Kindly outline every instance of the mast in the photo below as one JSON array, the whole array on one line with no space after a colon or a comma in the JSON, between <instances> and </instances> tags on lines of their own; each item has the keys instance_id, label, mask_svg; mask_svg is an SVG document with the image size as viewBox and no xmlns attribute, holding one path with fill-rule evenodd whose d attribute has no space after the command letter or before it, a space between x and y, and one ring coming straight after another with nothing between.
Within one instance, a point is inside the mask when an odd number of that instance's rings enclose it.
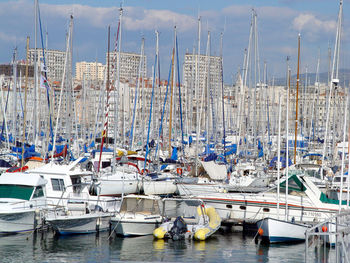
<instances>
[{"instance_id":1,"label":"mast","mask_svg":"<svg viewBox=\"0 0 350 263\"><path fill-rule=\"evenodd\" d=\"M12 115L13 113L12 120L12 130L14 142L16 145L17 137L17 121L14 120L17 120L17 46L14 50L13 57L13 85L12 94L13 110Z\"/></svg>"},{"instance_id":2,"label":"mast","mask_svg":"<svg viewBox=\"0 0 350 263\"><path fill-rule=\"evenodd\" d=\"M223 153L224 157L226 145L225 140L226 135L225 128L225 109L224 102L225 104L224 90L223 73L223 33L221 33L220 51L220 56L221 62L220 66L221 74L221 84L222 110L222 116L223 134L223 144L224 146Z\"/></svg>"},{"instance_id":3,"label":"mast","mask_svg":"<svg viewBox=\"0 0 350 263\"><path fill-rule=\"evenodd\" d=\"M208 148L206 151L208 150L207 154L209 154L209 148L210 124L209 126L210 120L210 105L213 111L213 104L210 104L210 97L211 96L210 89L210 44L210 31L208 31L207 41L207 45L206 50L207 48L206 54L207 66L206 64L207 69L206 84L206 100L207 98L205 109L206 107L206 116L207 114L206 123L206 135L207 133L206 139L206 143Z\"/></svg>"},{"instance_id":4,"label":"mast","mask_svg":"<svg viewBox=\"0 0 350 263\"><path fill-rule=\"evenodd\" d=\"M122 23L123 9L124 8L120 7L120 14L119 19L120 23L119 36L119 40L118 63L118 83L117 81L118 89L118 96L119 98L120 79L120 73L121 57L121 53L122 27ZM125 144L125 106L124 97L125 99L124 92L124 86L123 84L122 91L122 101L121 99L122 109L122 146L126 145Z\"/></svg>"},{"instance_id":5,"label":"mast","mask_svg":"<svg viewBox=\"0 0 350 263\"><path fill-rule=\"evenodd\" d=\"M151 126L152 114L153 102L154 98L155 80L156 70L154 70L153 73L152 87L152 91L150 103L150 107L148 124L147 137L146 145L146 149L144 165L144 171L146 171L147 159L147 157L149 153L149 141ZM157 57L157 52L155 56L154 68L156 69L157 67L158 58Z\"/></svg>"},{"instance_id":6,"label":"mast","mask_svg":"<svg viewBox=\"0 0 350 263\"><path fill-rule=\"evenodd\" d=\"M68 62L68 54L70 51L71 46L70 44L70 40L72 32L73 22L73 17L71 14L70 21L68 36L66 41L66 45L65 60L64 65L62 78L61 85L60 96L58 108L56 123L55 131L53 135L53 144L51 157L51 161L52 163L55 149L57 133L58 128L59 124L60 114L62 98L65 82L66 76L65 78L66 72L66 70Z\"/></svg>"},{"instance_id":7,"label":"mast","mask_svg":"<svg viewBox=\"0 0 350 263\"><path fill-rule=\"evenodd\" d=\"M113 143L114 147L113 148L113 152L112 169L116 168L115 167L116 157L116 153L117 139L119 136L118 128L119 126L119 117L118 119L119 113L118 105L119 107L119 99L120 77L120 73L121 53L120 55L121 47L121 21L123 9L120 6L119 13L119 20L118 24L117 33L114 49L113 60L112 69L113 73L114 87L113 86L114 92L114 123L113 127L114 133ZM117 51L117 47L119 47L118 54L117 75L115 79L115 76L116 61ZM108 54L108 60L110 57L109 52ZM108 75L109 77L109 72Z\"/></svg>"},{"instance_id":8,"label":"mast","mask_svg":"<svg viewBox=\"0 0 350 263\"><path fill-rule=\"evenodd\" d=\"M24 149L25 141L26 123L26 113L27 95L28 76L28 72L29 54L29 37L27 37L26 48L26 58L25 77L25 94L24 103L23 122L23 128L22 147L22 153L21 164L21 168L23 168L24 164Z\"/></svg>"},{"instance_id":9,"label":"mast","mask_svg":"<svg viewBox=\"0 0 350 263\"><path fill-rule=\"evenodd\" d=\"M291 72L289 66L289 57L287 57L287 64L288 62L287 69L287 80L288 82L286 96L286 177L286 191L285 196L286 194L286 198L285 203L286 201L285 210L285 220L289 221L288 220L288 196L289 168L289 143L288 139L289 133L289 95L291 79Z\"/></svg>"},{"instance_id":10,"label":"mast","mask_svg":"<svg viewBox=\"0 0 350 263\"><path fill-rule=\"evenodd\" d=\"M280 163L280 150L281 132L281 99L279 95L279 105L278 130L278 144L277 155L278 153L277 160L277 219L279 219L279 213L280 203L279 205L280 199L280 168L281 170ZM288 180L288 178L285 179Z\"/></svg>"},{"instance_id":11,"label":"mast","mask_svg":"<svg viewBox=\"0 0 350 263\"><path fill-rule=\"evenodd\" d=\"M141 72L143 67L144 47L144 38L142 38L141 51L141 57L139 65L139 71L137 80L137 84L135 88L134 106L133 113L131 129L130 140L130 149L131 151L134 147L134 142L136 126L137 122L138 104L139 99L138 96L138 91L140 87L141 76ZM158 55L158 33L156 30L157 42L157 44L156 51Z\"/></svg>"},{"instance_id":12,"label":"mast","mask_svg":"<svg viewBox=\"0 0 350 263\"><path fill-rule=\"evenodd\" d=\"M109 108L110 88L110 83L109 70L110 62L109 64L110 56L110 26L108 26L108 33L107 56L107 76L106 87L107 95L106 108L105 119L104 128L101 140L100 153L98 167L97 172L101 171L100 170L101 161L103 149L103 146L105 138L109 135L107 134L108 122Z\"/></svg>"},{"instance_id":13,"label":"mast","mask_svg":"<svg viewBox=\"0 0 350 263\"><path fill-rule=\"evenodd\" d=\"M333 85L336 89L339 83L338 75L339 55L341 37L342 23L342 12L343 8L342 4L343 2L344 1L340 0L340 5L339 9L338 20L336 36L335 46L334 53L332 69L331 76L331 80L329 84L330 86L327 108L326 124L324 142L323 148L322 161L321 173L320 174L322 178L323 176L324 162L325 162L326 154L328 139L328 129L329 123L328 125L330 114L330 106L332 94L333 87Z\"/></svg>"},{"instance_id":14,"label":"mast","mask_svg":"<svg viewBox=\"0 0 350 263\"><path fill-rule=\"evenodd\" d=\"M33 114L34 112L33 117L34 139L33 137L35 145L36 144L38 131L39 122L36 120L39 120L38 115L39 115L39 111L37 109L37 103L38 83L38 66L37 62L38 58L37 41L37 24L38 20L37 16L38 10L38 0L35 0L35 6L34 15L35 13L34 20L35 18L34 25L34 92Z\"/></svg>"},{"instance_id":15,"label":"mast","mask_svg":"<svg viewBox=\"0 0 350 263\"><path fill-rule=\"evenodd\" d=\"M177 40L177 36L175 36L175 44L176 56L177 72L177 76L178 82L177 80L178 88L179 107L180 119L181 138L182 157L184 158L185 154L184 147L184 136L183 117L182 107L181 88L181 84L179 63L178 44Z\"/></svg>"},{"instance_id":16,"label":"mast","mask_svg":"<svg viewBox=\"0 0 350 263\"><path fill-rule=\"evenodd\" d=\"M318 56L316 72L315 83L315 91L314 93L312 106L311 113L311 117L309 135L309 141L310 143L311 137L311 135L314 140L314 133L315 127L318 121L314 121L314 116L318 116L317 113L318 101L319 83L319 76L320 58L320 50L319 48ZM317 98L317 102L316 100Z\"/></svg>"},{"instance_id":17,"label":"mast","mask_svg":"<svg viewBox=\"0 0 350 263\"><path fill-rule=\"evenodd\" d=\"M174 88L173 90L174 80L174 67L175 61L174 63L175 55L175 48L176 30L176 25L174 28L174 46L173 50L172 67L171 79L170 92L170 107L169 126L169 146L168 144L169 158L170 158L172 154L171 140L172 134L172 124L173 106L173 96Z\"/></svg>"},{"instance_id":18,"label":"mast","mask_svg":"<svg viewBox=\"0 0 350 263\"><path fill-rule=\"evenodd\" d=\"M347 119L348 99L348 91L347 94L345 106L344 120L343 135L342 155L341 168L341 178L340 182L341 182L340 186L339 203L339 214L341 211L342 200L343 190L343 185L344 169L345 163L344 165L345 159L345 152L346 134Z\"/></svg>"},{"instance_id":19,"label":"mast","mask_svg":"<svg viewBox=\"0 0 350 263\"><path fill-rule=\"evenodd\" d=\"M199 71L200 61L200 46L201 26L201 19L202 18L198 17L198 48L197 52L198 52L196 64L196 141L195 156L196 160L195 171L195 175L198 176L198 167L199 163L198 156L198 151L200 135L199 136L200 130L199 110L199 92L200 88L199 81L199 75L200 69Z\"/></svg>"},{"instance_id":20,"label":"mast","mask_svg":"<svg viewBox=\"0 0 350 263\"><path fill-rule=\"evenodd\" d=\"M296 164L296 156L297 138L298 120L298 104L299 86L299 74L300 56L300 39L301 37L299 33L298 38L298 54L297 71L297 79L296 96L296 109L295 126L295 132L294 149L294 164Z\"/></svg>"}]
</instances>

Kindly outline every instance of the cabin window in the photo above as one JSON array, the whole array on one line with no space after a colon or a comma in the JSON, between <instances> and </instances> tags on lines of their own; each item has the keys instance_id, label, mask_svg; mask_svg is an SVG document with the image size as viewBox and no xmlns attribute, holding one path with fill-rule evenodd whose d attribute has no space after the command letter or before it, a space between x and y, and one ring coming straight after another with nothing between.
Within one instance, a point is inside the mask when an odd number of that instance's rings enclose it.
<instances>
[{"instance_id":1,"label":"cabin window","mask_svg":"<svg viewBox=\"0 0 350 263\"><path fill-rule=\"evenodd\" d=\"M340 182L341 181L341 177L335 177L334 180L334 182ZM346 177L343 177L343 182L346 182Z\"/></svg>"},{"instance_id":2,"label":"cabin window","mask_svg":"<svg viewBox=\"0 0 350 263\"><path fill-rule=\"evenodd\" d=\"M111 166L111 162L109 161L103 161L102 163L102 167L100 168L104 168L109 167Z\"/></svg>"},{"instance_id":3,"label":"cabin window","mask_svg":"<svg viewBox=\"0 0 350 263\"><path fill-rule=\"evenodd\" d=\"M270 212L270 209L268 208L263 208L263 212Z\"/></svg>"},{"instance_id":4,"label":"cabin window","mask_svg":"<svg viewBox=\"0 0 350 263\"><path fill-rule=\"evenodd\" d=\"M33 186L17 185L0 185L0 198L12 198L26 200L30 200L30 198L32 195L34 188Z\"/></svg>"},{"instance_id":5,"label":"cabin window","mask_svg":"<svg viewBox=\"0 0 350 263\"><path fill-rule=\"evenodd\" d=\"M226 208L232 209L232 205L226 205Z\"/></svg>"},{"instance_id":6,"label":"cabin window","mask_svg":"<svg viewBox=\"0 0 350 263\"><path fill-rule=\"evenodd\" d=\"M246 206L240 206L241 211L242 210L246 210Z\"/></svg>"},{"instance_id":7,"label":"cabin window","mask_svg":"<svg viewBox=\"0 0 350 263\"><path fill-rule=\"evenodd\" d=\"M43 197L44 195L43 187L42 186L38 186L38 188L37 186L34 192L33 197L34 198Z\"/></svg>"},{"instance_id":8,"label":"cabin window","mask_svg":"<svg viewBox=\"0 0 350 263\"><path fill-rule=\"evenodd\" d=\"M51 180L52 188L54 191L64 191L64 187L65 188L63 179L56 179L52 178Z\"/></svg>"}]
</instances>

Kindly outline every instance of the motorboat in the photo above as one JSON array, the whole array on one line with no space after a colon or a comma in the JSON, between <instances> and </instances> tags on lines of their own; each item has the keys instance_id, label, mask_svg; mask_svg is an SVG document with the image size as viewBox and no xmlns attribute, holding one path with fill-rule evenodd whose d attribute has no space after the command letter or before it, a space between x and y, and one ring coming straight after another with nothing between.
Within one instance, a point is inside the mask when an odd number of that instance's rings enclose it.
<instances>
[{"instance_id":1,"label":"motorboat","mask_svg":"<svg viewBox=\"0 0 350 263\"><path fill-rule=\"evenodd\" d=\"M47 182L44 178L39 175L31 175L23 173L5 173L0 176L0 233L3 234L20 233L32 231L42 226L42 216L48 204L46 188Z\"/></svg>"},{"instance_id":2,"label":"motorboat","mask_svg":"<svg viewBox=\"0 0 350 263\"><path fill-rule=\"evenodd\" d=\"M87 201L82 199L78 200L72 200L74 199L68 201L67 208L63 210L52 213L46 218L46 222L59 234L63 235L97 233L95 232L105 231L109 229L110 223L110 219L113 215L115 211L103 211L102 207L98 205L90 205ZM115 206L117 206L117 200L114 201Z\"/></svg>"},{"instance_id":3,"label":"motorboat","mask_svg":"<svg viewBox=\"0 0 350 263\"><path fill-rule=\"evenodd\" d=\"M111 218L111 228L117 235L124 236L133 236L152 235L154 229L159 226L162 221L161 210L160 211L161 199L159 196L152 195L148 196L144 195L135 195L127 195L123 197L120 210L116 215Z\"/></svg>"}]
</instances>

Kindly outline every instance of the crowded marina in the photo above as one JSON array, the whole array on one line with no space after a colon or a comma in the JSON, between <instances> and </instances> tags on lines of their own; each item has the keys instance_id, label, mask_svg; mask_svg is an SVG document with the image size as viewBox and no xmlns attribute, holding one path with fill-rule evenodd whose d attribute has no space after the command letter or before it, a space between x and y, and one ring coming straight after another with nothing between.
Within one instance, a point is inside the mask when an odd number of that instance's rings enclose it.
<instances>
[{"instance_id":1,"label":"crowded marina","mask_svg":"<svg viewBox=\"0 0 350 263\"><path fill-rule=\"evenodd\" d=\"M324 257L325 251L335 251L334 262L350 262L350 178L349 81L341 76L339 65L342 61L343 1L339 1L334 43L334 49L329 52L329 70L326 81L320 79L320 56L317 63L314 84L301 72L300 65L303 34L295 35L297 64L294 70L287 56L285 78L278 85L268 80L266 65L261 72L258 45L258 12L251 9L249 37L242 67L237 73L233 85L224 84L223 55L213 55L211 50L212 40L210 30L203 36L201 28L204 24L200 15L196 21L198 29L192 54L186 51L183 65L178 60L183 53L179 45L178 26L173 26L172 45L168 51L168 65L160 65L160 33L156 30L154 36L154 51L151 78L146 73L145 38L140 39L140 53L130 54L123 51L122 31L127 30L124 23L126 7L120 6L116 24L110 25L106 31L106 62L99 79L97 62L90 65L96 74L93 78L85 72L80 79L73 79L73 61L74 14L68 17L65 50L61 52L62 67L58 74L50 64L51 52L44 43L39 0L34 0L35 22L34 47L30 48L30 36L26 38L25 60L18 60L16 48L10 66L11 74L0 74L0 102L2 122L0 140L0 239L51 235L78 238L101 236L107 240L148 236L155 246L169 242L209 242L223 237L222 232L234 235L249 234L253 244L281 244L291 246L302 243L305 263ZM168 72L168 79L162 80L160 70ZM59 80L54 81L53 72L57 73ZM207 47L200 47L204 38ZM219 41L222 47L223 33Z\"/></svg>"}]
</instances>

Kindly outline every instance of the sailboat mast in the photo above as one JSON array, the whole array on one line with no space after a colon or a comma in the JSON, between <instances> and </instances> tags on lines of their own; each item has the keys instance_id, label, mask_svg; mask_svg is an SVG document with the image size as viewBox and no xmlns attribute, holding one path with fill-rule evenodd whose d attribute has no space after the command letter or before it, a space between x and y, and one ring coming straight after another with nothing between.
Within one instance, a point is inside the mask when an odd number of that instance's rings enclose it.
<instances>
[{"instance_id":1,"label":"sailboat mast","mask_svg":"<svg viewBox=\"0 0 350 263\"><path fill-rule=\"evenodd\" d=\"M210 31L208 31L206 53L206 58L207 62L206 65L207 69L206 84L206 100L207 98L205 109L206 107L206 136L206 142L208 149L206 150L208 150L207 154L209 154L209 148L210 124L209 126L210 120L210 105L213 111L213 105L210 104L210 95L211 97L210 88L210 43Z\"/></svg>"},{"instance_id":2,"label":"sailboat mast","mask_svg":"<svg viewBox=\"0 0 350 263\"><path fill-rule=\"evenodd\" d=\"M286 194L285 192L286 197L285 204L286 202L285 209L285 220L289 221L288 220L288 189L289 165L289 143L288 139L289 133L289 96L291 77L291 72L289 66L289 57L287 57L287 64L288 62L287 71L287 78L288 82L286 96Z\"/></svg>"},{"instance_id":3,"label":"sailboat mast","mask_svg":"<svg viewBox=\"0 0 350 263\"><path fill-rule=\"evenodd\" d=\"M109 68L110 46L110 25L108 28L108 35L107 54L107 76L106 87L107 95L106 108L105 119L104 128L101 140L100 154L99 159L98 167L97 171L99 172L100 171L100 167L102 155L104 141L105 139L108 135L107 129L108 127L108 121L109 105L110 89L109 91L110 86L109 79L110 81L109 74Z\"/></svg>"},{"instance_id":4,"label":"sailboat mast","mask_svg":"<svg viewBox=\"0 0 350 263\"><path fill-rule=\"evenodd\" d=\"M200 46L201 26L201 19L199 16L198 21L198 51L197 49L198 54L196 60L196 108L196 141L195 156L196 160L195 171L195 175L198 176L198 164L199 166L198 153L199 144L200 134L199 136L200 130L199 110L199 92L200 88L199 81L199 76L200 68L199 70L200 64Z\"/></svg>"},{"instance_id":5,"label":"sailboat mast","mask_svg":"<svg viewBox=\"0 0 350 263\"><path fill-rule=\"evenodd\" d=\"M23 169L24 163L24 150L25 140L26 122L26 112L27 94L28 76L28 71L29 53L29 37L27 37L26 48L26 58L25 77L25 93L24 104L23 123L23 128L22 147L22 151L21 166Z\"/></svg>"},{"instance_id":6,"label":"sailboat mast","mask_svg":"<svg viewBox=\"0 0 350 263\"><path fill-rule=\"evenodd\" d=\"M173 105L173 97L174 73L174 64L175 48L176 30L176 26L174 29L174 45L172 59L172 67L170 91L170 106L169 125L169 143L168 147L169 151L169 158L171 157L172 151L171 143L172 131L172 123Z\"/></svg>"},{"instance_id":7,"label":"sailboat mast","mask_svg":"<svg viewBox=\"0 0 350 263\"><path fill-rule=\"evenodd\" d=\"M295 126L295 132L294 149L294 164L296 164L296 156L297 138L298 120L298 104L299 86L299 75L300 57L300 39L301 37L299 33L298 38L298 54L297 71L297 79L296 96L296 109Z\"/></svg>"},{"instance_id":8,"label":"sailboat mast","mask_svg":"<svg viewBox=\"0 0 350 263\"><path fill-rule=\"evenodd\" d=\"M279 219L280 197L280 168L281 170L280 163L280 150L281 132L281 99L279 95L279 106L278 125L278 136L277 161L277 219ZM289 178L285 179L288 180L288 179Z\"/></svg>"},{"instance_id":9,"label":"sailboat mast","mask_svg":"<svg viewBox=\"0 0 350 263\"><path fill-rule=\"evenodd\" d=\"M33 92L34 97L33 114L34 119L33 117L34 139L34 143L36 143L37 139L37 132L38 134L37 128L40 127L38 122L36 121L40 119L37 116L39 115L39 111L37 109L37 103L38 83L38 66L37 62L38 58L37 41L37 20L38 4L38 0L35 0L35 4L34 17L35 21L34 22L34 68L34 88Z\"/></svg>"},{"instance_id":10,"label":"sailboat mast","mask_svg":"<svg viewBox=\"0 0 350 263\"><path fill-rule=\"evenodd\" d=\"M60 95L58 109L57 113L55 131L53 135L53 141L52 153L51 155L53 159L56 144L57 132L59 124L60 115L62 98L65 82L66 76L65 78L66 72L66 70L68 62L68 52L70 52L70 40L72 32L73 22L73 16L70 17L70 22L68 36L66 40L66 48L64 65L63 70L61 85ZM51 161L53 160L52 158Z\"/></svg>"},{"instance_id":11,"label":"sailboat mast","mask_svg":"<svg viewBox=\"0 0 350 263\"><path fill-rule=\"evenodd\" d=\"M221 88L222 106L222 116L223 134L223 147L224 145L223 153L224 155L226 146L225 139L226 135L225 126L225 101L224 90L223 73L223 33L221 33L220 51L220 58L221 66L220 64L221 76Z\"/></svg>"},{"instance_id":12,"label":"sailboat mast","mask_svg":"<svg viewBox=\"0 0 350 263\"><path fill-rule=\"evenodd\" d=\"M342 5L343 1L341 0L340 0L340 4L338 17L338 21L337 28L335 45L333 61L330 84L329 82L330 87L328 99L327 109L326 122L325 133L323 149L322 160L322 165L320 174L323 178L324 161L325 162L327 147L328 139L328 135L329 123L328 125L330 114L330 107L333 85L336 88L339 82L338 75L338 66L340 43L341 38L342 12L343 8Z\"/></svg>"},{"instance_id":13,"label":"sailboat mast","mask_svg":"<svg viewBox=\"0 0 350 263\"><path fill-rule=\"evenodd\" d=\"M139 101L138 95L140 86L141 78L141 72L143 67L144 47L144 38L142 38L141 49L141 57L139 65L139 69L137 81L137 84L135 88L134 107L132 121L131 129L130 144L130 149L131 151L134 147L134 142L136 127L137 121L137 117ZM156 30L157 40L157 46L158 44L158 33ZM158 53L158 47L156 48L157 50L157 55Z\"/></svg>"}]
</instances>

